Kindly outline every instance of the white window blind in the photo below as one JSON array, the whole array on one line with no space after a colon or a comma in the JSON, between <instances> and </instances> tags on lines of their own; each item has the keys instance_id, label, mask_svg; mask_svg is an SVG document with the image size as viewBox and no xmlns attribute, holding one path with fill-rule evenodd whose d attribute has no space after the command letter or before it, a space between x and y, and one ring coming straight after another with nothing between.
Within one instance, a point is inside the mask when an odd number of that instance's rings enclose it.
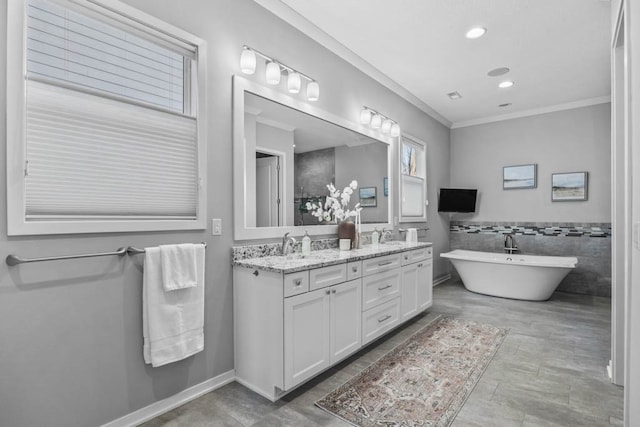
<instances>
[{"instance_id":1,"label":"white window blind","mask_svg":"<svg viewBox=\"0 0 640 427\"><path fill-rule=\"evenodd\" d=\"M101 217L110 216L192 218L196 217L197 181L196 122L193 118L155 110L29 80L27 87L27 121L26 210L27 220L42 217L76 218L84 216Z\"/></svg>"},{"instance_id":2,"label":"white window blind","mask_svg":"<svg viewBox=\"0 0 640 427\"><path fill-rule=\"evenodd\" d=\"M82 9L72 9L44 0L27 0L25 151L24 210L25 221L168 220L196 220L199 207L199 148L195 74L197 53L196 45L186 49L183 41L177 40L174 50L164 37L155 44L152 37L142 37L138 27L127 28L126 20L112 22L82 13Z\"/></svg>"}]
</instances>

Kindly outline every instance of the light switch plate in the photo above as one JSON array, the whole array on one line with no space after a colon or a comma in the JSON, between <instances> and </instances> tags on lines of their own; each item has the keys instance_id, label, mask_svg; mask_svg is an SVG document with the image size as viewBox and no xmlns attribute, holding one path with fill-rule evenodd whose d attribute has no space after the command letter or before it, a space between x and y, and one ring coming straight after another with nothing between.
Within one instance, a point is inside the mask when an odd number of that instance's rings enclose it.
<instances>
[{"instance_id":1,"label":"light switch plate","mask_svg":"<svg viewBox=\"0 0 640 427\"><path fill-rule=\"evenodd\" d=\"M221 235L222 233L222 228L221 219L212 219L211 222L211 230L212 235Z\"/></svg>"}]
</instances>

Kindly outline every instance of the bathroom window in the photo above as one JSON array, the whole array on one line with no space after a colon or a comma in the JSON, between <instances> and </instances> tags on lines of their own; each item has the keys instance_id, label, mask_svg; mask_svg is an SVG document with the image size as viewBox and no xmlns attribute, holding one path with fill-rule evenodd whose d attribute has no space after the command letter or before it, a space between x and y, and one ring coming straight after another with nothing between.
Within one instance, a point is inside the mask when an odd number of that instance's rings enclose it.
<instances>
[{"instance_id":1,"label":"bathroom window","mask_svg":"<svg viewBox=\"0 0 640 427\"><path fill-rule=\"evenodd\" d=\"M117 1L8 0L8 133L7 137L8 193L8 230L10 235L191 229L205 229L204 80L204 41Z\"/></svg>"}]
</instances>

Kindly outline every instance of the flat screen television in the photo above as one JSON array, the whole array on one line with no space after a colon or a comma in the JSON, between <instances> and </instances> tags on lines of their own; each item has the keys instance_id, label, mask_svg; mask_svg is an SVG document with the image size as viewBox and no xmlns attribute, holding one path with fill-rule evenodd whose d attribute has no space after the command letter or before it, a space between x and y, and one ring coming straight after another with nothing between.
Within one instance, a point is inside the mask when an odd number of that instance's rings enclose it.
<instances>
[{"instance_id":1,"label":"flat screen television","mask_svg":"<svg viewBox=\"0 0 640 427\"><path fill-rule=\"evenodd\" d=\"M467 189L445 188L441 188L439 193L438 210L440 212L451 212L466 213L475 212L477 192L477 189Z\"/></svg>"}]
</instances>

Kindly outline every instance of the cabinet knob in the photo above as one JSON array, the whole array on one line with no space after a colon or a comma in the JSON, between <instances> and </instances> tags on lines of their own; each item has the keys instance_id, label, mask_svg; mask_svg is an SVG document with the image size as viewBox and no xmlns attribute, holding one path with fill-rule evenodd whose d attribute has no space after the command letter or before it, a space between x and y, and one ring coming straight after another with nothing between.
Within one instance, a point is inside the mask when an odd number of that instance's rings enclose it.
<instances>
[{"instance_id":1,"label":"cabinet knob","mask_svg":"<svg viewBox=\"0 0 640 427\"><path fill-rule=\"evenodd\" d=\"M405 255L404 258L406 260L410 259L409 258L408 255Z\"/></svg>"},{"instance_id":2,"label":"cabinet knob","mask_svg":"<svg viewBox=\"0 0 640 427\"><path fill-rule=\"evenodd\" d=\"M259 276L259 274L258 270L254 270L254 272L252 274L255 276Z\"/></svg>"},{"instance_id":3,"label":"cabinet knob","mask_svg":"<svg viewBox=\"0 0 640 427\"><path fill-rule=\"evenodd\" d=\"M418 266L418 268L423 267L423 264L421 263L419 264L418 264L417 268Z\"/></svg>"},{"instance_id":4,"label":"cabinet knob","mask_svg":"<svg viewBox=\"0 0 640 427\"><path fill-rule=\"evenodd\" d=\"M330 294L330 290L326 290L325 292L328 296Z\"/></svg>"},{"instance_id":5,"label":"cabinet knob","mask_svg":"<svg viewBox=\"0 0 640 427\"><path fill-rule=\"evenodd\" d=\"M295 286L298 287L301 285L301 279L296 279L294 282Z\"/></svg>"},{"instance_id":6,"label":"cabinet knob","mask_svg":"<svg viewBox=\"0 0 640 427\"><path fill-rule=\"evenodd\" d=\"M358 268L355 266L352 267L352 272L355 273L358 271Z\"/></svg>"},{"instance_id":7,"label":"cabinet knob","mask_svg":"<svg viewBox=\"0 0 640 427\"><path fill-rule=\"evenodd\" d=\"M331 293L332 292L334 295L336 293L336 289L332 289Z\"/></svg>"}]
</instances>

